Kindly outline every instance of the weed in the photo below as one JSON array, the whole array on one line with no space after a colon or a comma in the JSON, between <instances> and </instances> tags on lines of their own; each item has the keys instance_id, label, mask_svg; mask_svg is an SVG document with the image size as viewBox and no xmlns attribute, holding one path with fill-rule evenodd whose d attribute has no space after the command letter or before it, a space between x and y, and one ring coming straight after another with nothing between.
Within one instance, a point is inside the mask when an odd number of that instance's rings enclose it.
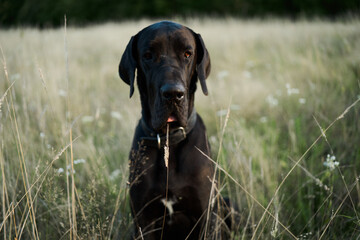
<instances>
[{"instance_id":1,"label":"weed","mask_svg":"<svg viewBox=\"0 0 360 240\"><path fill-rule=\"evenodd\" d=\"M232 235L234 239L356 239L360 234L360 189L359 185L360 165L360 58L360 21L356 19L341 22L272 20L268 21L243 21L232 19L185 20L185 24L201 34L212 58L212 73L207 81L210 93L208 97L197 94L196 105L207 126L212 152L208 159L216 164L219 178L209 176L211 180L218 183L218 189L237 203L240 215L238 225ZM117 64L130 37L150 22L145 21L101 25L84 28L50 29L16 29L0 30L1 61L0 80L0 168L1 175L0 206L0 235L5 239L128 239L133 229L128 197L128 156L134 129L140 116L140 106L138 92L133 99L128 100L128 86L117 77Z\"/></svg>"}]
</instances>

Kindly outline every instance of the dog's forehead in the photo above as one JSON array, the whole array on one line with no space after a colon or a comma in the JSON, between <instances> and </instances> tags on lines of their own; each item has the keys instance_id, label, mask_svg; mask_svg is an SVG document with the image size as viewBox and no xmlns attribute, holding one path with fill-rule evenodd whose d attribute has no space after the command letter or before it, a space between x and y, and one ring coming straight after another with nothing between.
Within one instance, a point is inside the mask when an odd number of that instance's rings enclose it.
<instances>
[{"instance_id":1,"label":"dog's forehead","mask_svg":"<svg viewBox=\"0 0 360 240\"><path fill-rule=\"evenodd\" d=\"M144 31L145 29L150 30L161 30L172 29L174 30L184 28L181 24L169 21L162 21L153 24L145 28Z\"/></svg>"},{"instance_id":2,"label":"dog's forehead","mask_svg":"<svg viewBox=\"0 0 360 240\"><path fill-rule=\"evenodd\" d=\"M177 23L166 21L156 23L145 28L139 32L139 45L144 45L142 46L148 45L148 46L160 44L164 44L170 42L187 45L195 45L195 40L191 31L187 28Z\"/></svg>"}]
</instances>

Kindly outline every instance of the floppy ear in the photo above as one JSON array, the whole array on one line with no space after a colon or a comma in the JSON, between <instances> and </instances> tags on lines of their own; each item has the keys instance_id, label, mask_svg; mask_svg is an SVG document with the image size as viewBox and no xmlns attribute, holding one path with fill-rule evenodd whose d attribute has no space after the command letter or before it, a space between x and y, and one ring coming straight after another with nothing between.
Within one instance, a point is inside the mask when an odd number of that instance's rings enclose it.
<instances>
[{"instance_id":1,"label":"floppy ear","mask_svg":"<svg viewBox=\"0 0 360 240\"><path fill-rule=\"evenodd\" d=\"M130 98L131 98L134 92L135 68L136 70L137 65L136 56L136 44L137 36L132 36L122 56L119 66L119 75L122 80L129 85L130 85Z\"/></svg>"},{"instance_id":2,"label":"floppy ear","mask_svg":"<svg viewBox=\"0 0 360 240\"><path fill-rule=\"evenodd\" d=\"M205 80L209 76L211 68L210 57L200 34L194 34L196 40L197 56L197 62L196 69L203 93L208 96L208 92Z\"/></svg>"}]
</instances>

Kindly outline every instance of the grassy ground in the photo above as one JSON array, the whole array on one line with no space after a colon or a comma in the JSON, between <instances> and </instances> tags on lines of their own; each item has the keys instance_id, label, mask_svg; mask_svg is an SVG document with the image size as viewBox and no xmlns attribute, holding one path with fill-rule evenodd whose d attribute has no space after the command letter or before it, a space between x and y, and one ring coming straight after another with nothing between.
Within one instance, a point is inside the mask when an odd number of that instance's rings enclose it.
<instances>
[{"instance_id":1,"label":"grassy ground","mask_svg":"<svg viewBox=\"0 0 360 240\"><path fill-rule=\"evenodd\" d=\"M238 203L241 214L238 229L234 234L234 239L290 239L295 237L303 239L359 239L360 227L360 95L360 21L356 19L342 22L304 21L295 22L275 20L269 21L207 20L189 20L184 23L202 35L212 60L212 73L207 81L210 94L206 98L199 90L196 101L197 110L204 117L212 147L213 157L225 171L219 184L224 195L228 195ZM132 227L127 198L128 156L134 128L140 115L138 92L129 100L129 87L118 78L117 68L122 53L130 37L151 22L140 21L117 24L109 24L91 27L50 30L24 29L0 30L1 61L0 76L0 236L5 239L122 239L128 236Z\"/></svg>"}]
</instances>

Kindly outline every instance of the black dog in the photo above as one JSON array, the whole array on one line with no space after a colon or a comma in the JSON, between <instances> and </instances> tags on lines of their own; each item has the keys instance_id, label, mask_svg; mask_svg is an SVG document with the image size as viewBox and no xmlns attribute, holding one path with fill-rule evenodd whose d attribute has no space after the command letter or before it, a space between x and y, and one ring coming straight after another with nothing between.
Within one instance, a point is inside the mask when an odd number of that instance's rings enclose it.
<instances>
[{"instance_id":1,"label":"black dog","mask_svg":"<svg viewBox=\"0 0 360 240\"><path fill-rule=\"evenodd\" d=\"M214 166L205 155L210 156L210 151L204 124L200 116L196 112L194 106L194 94L196 90L196 84L199 78L204 95L208 95L207 86L205 81L210 72L210 58L201 36L190 29L173 22L163 21L147 27L131 38L122 57L119 67L119 73L124 82L130 85L130 98L134 91L135 72L137 68L137 80L142 106L142 118L137 125L130 155L130 201L135 224L137 238L152 239L200 239L208 231L206 238L210 238L212 231L209 223L208 211L212 201L209 202L214 172ZM169 128L169 150L168 167L164 160L164 147L166 140L167 125Z\"/></svg>"}]
</instances>

